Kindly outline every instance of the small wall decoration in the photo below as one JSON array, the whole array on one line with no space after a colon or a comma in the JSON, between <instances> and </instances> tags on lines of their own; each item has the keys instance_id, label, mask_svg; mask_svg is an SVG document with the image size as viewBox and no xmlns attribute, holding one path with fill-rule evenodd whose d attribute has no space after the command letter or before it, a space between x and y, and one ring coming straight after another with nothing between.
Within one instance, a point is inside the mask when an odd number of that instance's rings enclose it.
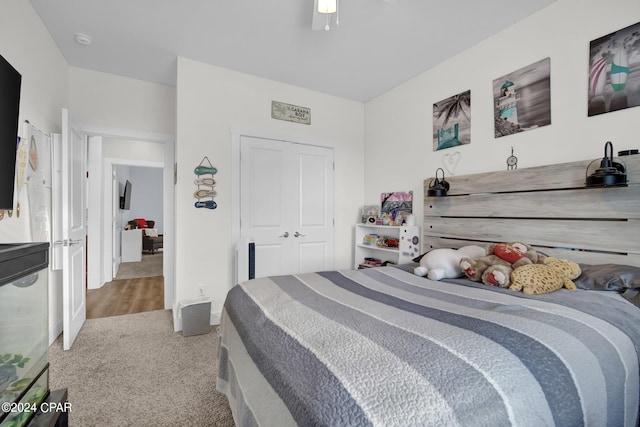
<instances>
[{"instance_id":1,"label":"small wall decoration","mask_svg":"<svg viewBox=\"0 0 640 427\"><path fill-rule=\"evenodd\" d=\"M494 80L493 85L495 138L534 129L551 124L550 83L550 57L537 62Z\"/></svg>"},{"instance_id":2,"label":"small wall decoration","mask_svg":"<svg viewBox=\"0 0 640 427\"><path fill-rule=\"evenodd\" d=\"M298 106L277 101L272 101L271 113L271 117L275 119L310 125L311 121L310 108Z\"/></svg>"},{"instance_id":3,"label":"small wall decoration","mask_svg":"<svg viewBox=\"0 0 640 427\"><path fill-rule=\"evenodd\" d=\"M433 151L449 148L470 143L470 122L471 118L470 107L471 101L470 90L469 90L433 104Z\"/></svg>"},{"instance_id":4,"label":"small wall decoration","mask_svg":"<svg viewBox=\"0 0 640 427\"><path fill-rule=\"evenodd\" d=\"M512 146L511 149L511 155L507 157L506 162L507 166L507 170L512 170L517 169L517 165L518 159L514 154L514 150Z\"/></svg>"},{"instance_id":5,"label":"small wall decoration","mask_svg":"<svg viewBox=\"0 0 640 427\"><path fill-rule=\"evenodd\" d=\"M380 220L382 221L382 225L401 225L403 220L405 219L408 214L412 213L412 203L413 191L401 192L381 193L381 209Z\"/></svg>"},{"instance_id":6,"label":"small wall decoration","mask_svg":"<svg viewBox=\"0 0 640 427\"><path fill-rule=\"evenodd\" d=\"M442 161L443 165L447 171L451 175L455 175L455 171L460 161L461 157L461 152L457 151L453 153L448 153L443 156Z\"/></svg>"},{"instance_id":7,"label":"small wall decoration","mask_svg":"<svg viewBox=\"0 0 640 427\"><path fill-rule=\"evenodd\" d=\"M588 109L588 116L597 115L640 105L640 22L591 41L590 46L590 55Z\"/></svg>"},{"instance_id":8,"label":"small wall decoration","mask_svg":"<svg viewBox=\"0 0 640 427\"><path fill-rule=\"evenodd\" d=\"M212 165L207 156L205 156L200 163L194 170L196 177L194 181L197 187L194 196L198 201L193 205L197 208L217 209L217 203L213 200L217 193L214 189L216 182L213 176L217 173L217 169Z\"/></svg>"},{"instance_id":9,"label":"small wall decoration","mask_svg":"<svg viewBox=\"0 0 640 427\"><path fill-rule=\"evenodd\" d=\"M16 187L16 192L15 196L16 204L16 216L20 217L21 210L20 199L20 193L25 181L29 149L29 141L24 138L20 138L16 159L16 171L15 175ZM10 218L13 213L10 209L8 212Z\"/></svg>"}]
</instances>

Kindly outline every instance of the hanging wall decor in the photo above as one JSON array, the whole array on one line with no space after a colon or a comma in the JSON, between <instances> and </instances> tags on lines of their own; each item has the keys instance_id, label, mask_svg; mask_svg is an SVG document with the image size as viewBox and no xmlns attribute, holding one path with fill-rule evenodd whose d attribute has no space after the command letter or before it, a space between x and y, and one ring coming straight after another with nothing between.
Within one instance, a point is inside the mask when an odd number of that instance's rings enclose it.
<instances>
[{"instance_id":1,"label":"hanging wall decor","mask_svg":"<svg viewBox=\"0 0 640 427\"><path fill-rule=\"evenodd\" d=\"M494 134L496 138L534 129L551 124L550 65L550 58L546 58L503 76L493 81L494 109Z\"/></svg>"},{"instance_id":2,"label":"hanging wall decor","mask_svg":"<svg viewBox=\"0 0 640 427\"><path fill-rule=\"evenodd\" d=\"M194 170L196 177L194 183L197 187L194 196L198 201L193 205L197 208L217 209L217 203L213 200L217 193L214 188L216 182L213 176L217 173L217 169L212 165L207 156L205 156L200 163Z\"/></svg>"},{"instance_id":3,"label":"hanging wall decor","mask_svg":"<svg viewBox=\"0 0 640 427\"><path fill-rule=\"evenodd\" d=\"M517 165L518 159L514 154L514 150L512 146L511 149L511 154L507 159L506 161L507 165L507 170L512 170L517 169Z\"/></svg>"},{"instance_id":4,"label":"hanging wall decor","mask_svg":"<svg viewBox=\"0 0 640 427\"><path fill-rule=\"evenodd\" d=\"M640 106L640 22L596 39L590 42L588 108L588 116L592 116L632 107Z\"/></svg>"},{"instance_id":5,"label":"hanging wall decor","mask_svg":"<svg viewBox=\"0 0 640 427\"><path fill-rule=\"evenodd\" d=\"M311 125L311 113L310 108L306 107L298 106L277 101L272 101L271 116L274 119L289 121L302 124Z\"/></svg>"},{"instance_id":6,"label":"hanging wall decor","mask_svg":"<svg viewBox=\"0 0 640 427\"><path fill-rule=\"evenodd\" d=\"M463 92L433 104L433 151L449 148L465 144L470 144L471 109L471 97L470 90Z\"/></svg>"},{"instance_id":7,"label":"hanging wall decor","mask_svg":"<svg viewBox=\"0 0 640 427\"><path fill-rule=\"evenodd\" d=\"M25 183L25 177L26 167L28 162L29 150L29 142L25 138L21 138L18 147L16 161L16 193L15 197L16 201L16 216L20 217L21 208L20 201L20 193L24 183ZM8 212L10 217L13 215L11 210Z\"/></svg>"},{"instance_id":8,"label":"hanging wall decor","mask_svg":"<svg viewBox=\"0 0 640 427\"><path fill-rule=\"evenodd\" d=\"M443 156L442 161L443 165L447 171L451 175L455 175L455 171L459 162L461 158L461 152L457 151L453 153L448 153Z\"/></svg>"}]
</instances>

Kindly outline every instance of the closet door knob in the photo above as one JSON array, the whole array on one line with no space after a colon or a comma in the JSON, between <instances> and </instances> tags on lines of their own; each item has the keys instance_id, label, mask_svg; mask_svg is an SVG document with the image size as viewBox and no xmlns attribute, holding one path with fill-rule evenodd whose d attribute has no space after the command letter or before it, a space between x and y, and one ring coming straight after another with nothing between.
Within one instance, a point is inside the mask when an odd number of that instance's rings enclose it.
<instances>
[{"instance_id":1,"label":"closet door knob","mask_svg":"<svg viewBox=\"0 0 640 427\"><path fill-rule=\"evenodd\" d=\"M297 231L294 233L294 237L304 237L307 235L303 234L302 234Z\"/></svg>"},{"instance_id":2,"label":"closet door knob","mask_svg":"<svg viewBox=\"0 0 640 427\"><path fill-rule=\"evenodd\" d=\"M285 232L281 235L277 237L283 238L281 237L286 238L290 237L289 236L289 233L287 232Z\"/></svg>"}]
</instances>

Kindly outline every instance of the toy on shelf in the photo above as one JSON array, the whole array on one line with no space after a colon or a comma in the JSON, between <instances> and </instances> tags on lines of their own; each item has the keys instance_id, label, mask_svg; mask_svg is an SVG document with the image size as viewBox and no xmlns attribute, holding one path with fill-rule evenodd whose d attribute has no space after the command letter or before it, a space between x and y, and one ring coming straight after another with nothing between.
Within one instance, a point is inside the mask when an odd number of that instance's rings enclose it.
<instances>
[{"instance_id":1,"label":"toy on shelf","mask_svg":"<svg viewBox=\"0 0 640 427\"><path fill-rule=\"evenodd\" d=\"M193 205L197 208L216 209L218 204L214 201L214 198L217 194L213 187L215 186L216 182L213 177L217 172L217 168L213 167L213 166L206 155L194 170L196 177L194 184L198 187L194 193L194 197L199 200ZM210 177L205 175L211 175Z\"/></svg>"}]
</instances>

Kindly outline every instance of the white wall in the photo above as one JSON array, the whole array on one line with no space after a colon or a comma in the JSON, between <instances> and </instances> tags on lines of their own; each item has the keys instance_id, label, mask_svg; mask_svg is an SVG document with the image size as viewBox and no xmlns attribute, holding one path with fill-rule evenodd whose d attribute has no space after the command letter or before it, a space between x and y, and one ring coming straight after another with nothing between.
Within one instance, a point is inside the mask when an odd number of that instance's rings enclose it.
<instances>
[{"instance_id":1,"label":"white wall","mask_svg":"<svg viewBox=\"0 0 640 427\"><path fill-rule=\"evenodd\" d=\"M590 41L640 21L640 2L636 0L559 0L547 8L482 42L366 104L366 147L365 202L379 203L381 192L414 190L414 208L420 224L422 215L423 179L432 178L447 153L461 152L461 159L455 171L457 175L505 169L512 145L519 160L519 168L603 157L605 141L612 140L615 151L640 147L638 136L638 121L640 111L638 107L587 118L588 55ZM550 56L551 76L551 125L537 129L494 139L492 80ZM434 103L471 89L471 144L433 152L432 136Z\"/></svg>"},{"instance_id":2,"label":"white wall","mask_svg":"<svg viewBox=\"0 0 640 427\"><path fill-rule=\"evenodd\" d=\"M20 0L3 0L0 15L0 54L16 68L22 75L20 110L19 120L20 124L19 134L22 134L22 123L26 120L45 133L60 132L61 108L67 104L68 83L67 78L68 67L64 58L28 1ZM31 240L27 191L20 192L21 214L19 218L14 214L11 218L6 215L0 223L0 242L27 242ZM50 271L49 298L49 314L50 336L55 337L62 329L62 284L60 271Z\"/></svg>"},{"instance_id":3,"label":"white wall","mask_svg":"<svg viewBox=\"0 0 640 427\"><path fill-rule=\"evenodd\" d=\"M138 160L142 162L153 162L160 163L164 162L164 150L162 144L144 141L126 140L114 138L103 138L102 157L107 158L127 160Z\"/></svg>"},{"instance_id":4,"label":"white wall","mask_svg":"<svg viewBox=\"0 0 640 427\"><path fill-rule=\"evenodd\" d=\"M78 123L108 126L118 128L161 133L175 134L175 91L174 87L73 67L69 67L69 107Z\"/></svg>"},{"instance_id":5,"label":"white wall","mask_svg":"<svg viewBox=\"0 0 640 427\"><path fill-rule=\"evenodd\" d=\"M164 229L163 220L163 169L147 167L130 167L130 174L129 178L132 184L132 195L130 211L123 211L123 218L127 217L126 222L135 218L142 218L155 221L154 226L161 235Z\"/></svg>"},{"instance_id":6,"label":"white wall","mask_svg":"<svg viewBox=\"0 0 640 427\"><path fill-rule=\"evenodd\" d=\"M204 285L206 295L214 299L213 312L220 312L228 289L233 285L232 254L234 243L231 238L231 183L231 132L235 129L245 129L317 141L319 145L335 147L336 172L336 260L338 268L350 268L352 255L352 225L356 220L362 203L364 167L362 152L364 148L364 105L312 91L227 70L179 57L177 88L177 126L176 159L178 165L176 192L176 301L198 297L198 285ZM216 177L217 209L211 210L193 208L193 170L205 155L218 170ZM311 108L311 126L271 119L271 100L280 101Z\"/></svg>"}]
</instances>

